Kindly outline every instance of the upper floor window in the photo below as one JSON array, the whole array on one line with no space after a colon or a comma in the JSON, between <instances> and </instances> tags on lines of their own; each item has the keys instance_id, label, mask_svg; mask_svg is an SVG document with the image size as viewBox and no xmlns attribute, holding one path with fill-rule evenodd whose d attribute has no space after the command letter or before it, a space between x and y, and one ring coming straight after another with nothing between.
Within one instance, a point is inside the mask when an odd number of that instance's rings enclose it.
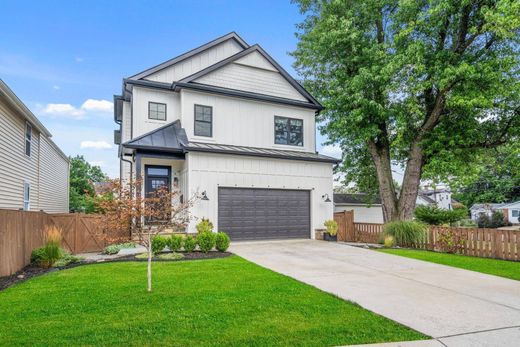
<instances>
[{"instance_id":1,"label":"upper floor window","mask_svg":"<svg viewBox=\"0 0 520 347\"><path fill-rule=\"evenodd\" d=\"M275 144L289 145L298 146L303 146L303 120L284 117L275 116L274 121L275 140Z\"/></svg>"},{"instance_id":2,"label":"upper floor window","mask_svg":"<svg viewBox=\"0 0 520 347\"><path fill-rule=\"evenodd\" d=\"M28 123L26 123L25 130L25 154L30 157L31 155L31 150L32 130L32 126Z\"/></svg>"},{"instance_id":3,"label":"upper floor window","mask_svg":"<svg viewBox=\"0 0 520 347\"><path fill-rule=\"evenodd\" d=\"M165 121L166 119L166 104L163 103L149 102L148 107L149 105L148 112L148 118L154 120L158 120Z\"/></svg>"},{"instance_id":4,"label":"upper floor window","mask_svg":"<svg viewBox=\"0 0 520 347\"><path fill-rule=\"evenodd\" d=\"M194 129L194 135L199 136L212 137L212 107L208 106L199 105L195 105L195 109L194 114L195 112L194 120L195 118Z\"/></svg>"},{"instance_id":5,"label":"upper floor window","mask_svg":"<svg viewBox=\"0 0 520 347\"><path fill-rule=\"evenodd\" d=\"M30 183L26 181L25 183L24 181L24 193L23 210L27 211L30 210Z\"/></svg>"}]
</instances>

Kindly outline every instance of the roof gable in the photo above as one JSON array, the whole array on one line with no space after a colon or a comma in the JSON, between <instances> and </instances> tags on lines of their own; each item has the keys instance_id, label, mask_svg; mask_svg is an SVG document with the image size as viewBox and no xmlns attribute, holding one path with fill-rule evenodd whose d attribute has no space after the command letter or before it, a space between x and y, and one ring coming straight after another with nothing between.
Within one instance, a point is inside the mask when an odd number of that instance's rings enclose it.
<instances>
[{"instance_id":1,"label":"roof gable","mask_svg":"<svg viewBox=\"0 0 520 347\"><path fill-rule=\"evenodd\" d=\"M237 33L231 32L196 48L155 66L130 77L130 79L148 79L161 82L172 82L175 80L165 81L161 81L160 79L169 75L176 75L173 73L166 73L162 75L158 72L164 71L166 69L170 68L202 53L212 49L227 42L230 46L229 51L232 52L230 55L244 49L248 48L249 46ZM222 50L214 49L217 61L219 60L218 54L225 54ZM211 65L211 60L207 59L208 62L206 66ZM204 68L204 62L201 62L201 68Z\"/></svg>"}]
</instances>

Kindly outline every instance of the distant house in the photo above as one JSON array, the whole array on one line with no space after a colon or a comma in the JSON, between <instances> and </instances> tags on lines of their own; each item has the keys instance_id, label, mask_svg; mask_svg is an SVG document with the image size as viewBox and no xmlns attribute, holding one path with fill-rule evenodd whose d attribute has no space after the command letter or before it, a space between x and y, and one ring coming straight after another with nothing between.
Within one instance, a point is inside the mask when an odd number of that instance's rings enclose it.
<instances>
[{"instance_id":1,"label":"distant house","mask_svg":"<svg viewBox=\"0 0 520 347\"><path fill-rule=\"evenodd\" d=\"M520 224L519 216L520 218L520 201L516 202L508 203L481 203L475 204L470 208L471 218L473 220L478 220L479 216L483 214L490 216L496 211L502 212L507 220L508 221L513 224Z\"/></svg>"},{"instance_id":2,"label":"distant house","mask_svg":"<svg viewBox=\"0 0 520 347\"><path fill-rule=\"evenodd\" d=\"M0 78L0 169L0 209L20 209L34 211L42 210L46 212L69 212L69 161L67 157L51 139L51 134Z\"/></svg>"},{"instance_id":3,"label":"distant house","mask_svg":"<svg viewBox=\"0 0 520 347\"><path fill-rule=\"evenodd\" d=\"M362 193L346 194L336 193L333 195L334 199L334 212L340 212L346 210L354 210L354 222L363 223L384 223L383 213L381 199L377 197L370 199L367 194ZM451 193L448 189L429 190L427 189L419 191L416 202L417 206L421 205L436 206L445 209L452 209L454 203L451 197Z\"/></svg>"}]
</instances>

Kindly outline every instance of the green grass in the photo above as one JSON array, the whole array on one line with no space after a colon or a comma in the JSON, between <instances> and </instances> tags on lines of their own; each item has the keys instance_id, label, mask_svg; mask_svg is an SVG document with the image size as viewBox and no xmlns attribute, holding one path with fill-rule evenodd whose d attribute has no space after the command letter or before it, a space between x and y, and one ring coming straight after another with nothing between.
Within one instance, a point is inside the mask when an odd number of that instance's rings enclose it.
<instances>
[{"instance_id":1,"label":"green grass","mask_svg":"<svg viewBox=\"0 0 520 347\"><path fill-rule=\"evenodd\" d=\"M415 259L422 260L445 265L503 277L515 280L520 280L520 262L475 257L462 255L441 253L421 250L399 249L382 249L378 251Z\"/></svg>"},{"instance_id":2,"label":"green grass","mask_svg":"<svg viewBox=\"0 0 520 347\"><path fill-rule=\"evenodd\" d=\"M218 346L324 346L424 339L426 336L364 309L314 288L256 265L236 256L227 258L180 262L158 262L153 264L154 288L152 293L146 293L146 262L109 263L83 266L47 274L12 287L0 293L0 346L28 345L35 346L97 345L168 346Z\"/></svg>"}]
</instances>

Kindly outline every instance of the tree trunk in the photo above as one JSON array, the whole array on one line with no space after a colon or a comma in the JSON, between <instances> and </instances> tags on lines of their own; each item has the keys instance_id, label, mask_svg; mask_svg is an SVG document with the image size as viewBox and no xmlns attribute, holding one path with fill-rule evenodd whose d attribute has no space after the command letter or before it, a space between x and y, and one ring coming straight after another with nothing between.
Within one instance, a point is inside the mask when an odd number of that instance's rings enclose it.
<instances>
[{"instance_id":1,"label":"tree trunk","mask_svg":"<svg viewBox=\"0 0 520 347\"><path fill-rule=\"evenodd\" d=\"M372 159L375 165L379 186L379 192L383 209L383 216L385 223L394 220L398 219L397 200L394 183L392 176L390 154L388 148L383 148L379 147L373 142L369 142L369 148Z\"/></svg>"},{"instance_id":2,"label":"tree trunk","mask_svg":"<svg viewBox=\"0 0 520 347\"><path fill-rule=\"evenodd\" d=\"M422 172L424 161L424 155L418 141L414 141L411 146L407 163L403 179L403 181L398 203L398 220L409 220L413 218Z\"/></svg>"},{"instance_id":3,"label":"tree trunk","mask_svg":"<svg viewBox=\"0 0 520 347\"><path fill-rule=\"evenodd\" d=\"M152 274L151 270L152 260L152 249L151 234L149 231L148 236L148 253L147 272L147 291L150 292L152 291Z\"/></svg>"}]
</instances>

